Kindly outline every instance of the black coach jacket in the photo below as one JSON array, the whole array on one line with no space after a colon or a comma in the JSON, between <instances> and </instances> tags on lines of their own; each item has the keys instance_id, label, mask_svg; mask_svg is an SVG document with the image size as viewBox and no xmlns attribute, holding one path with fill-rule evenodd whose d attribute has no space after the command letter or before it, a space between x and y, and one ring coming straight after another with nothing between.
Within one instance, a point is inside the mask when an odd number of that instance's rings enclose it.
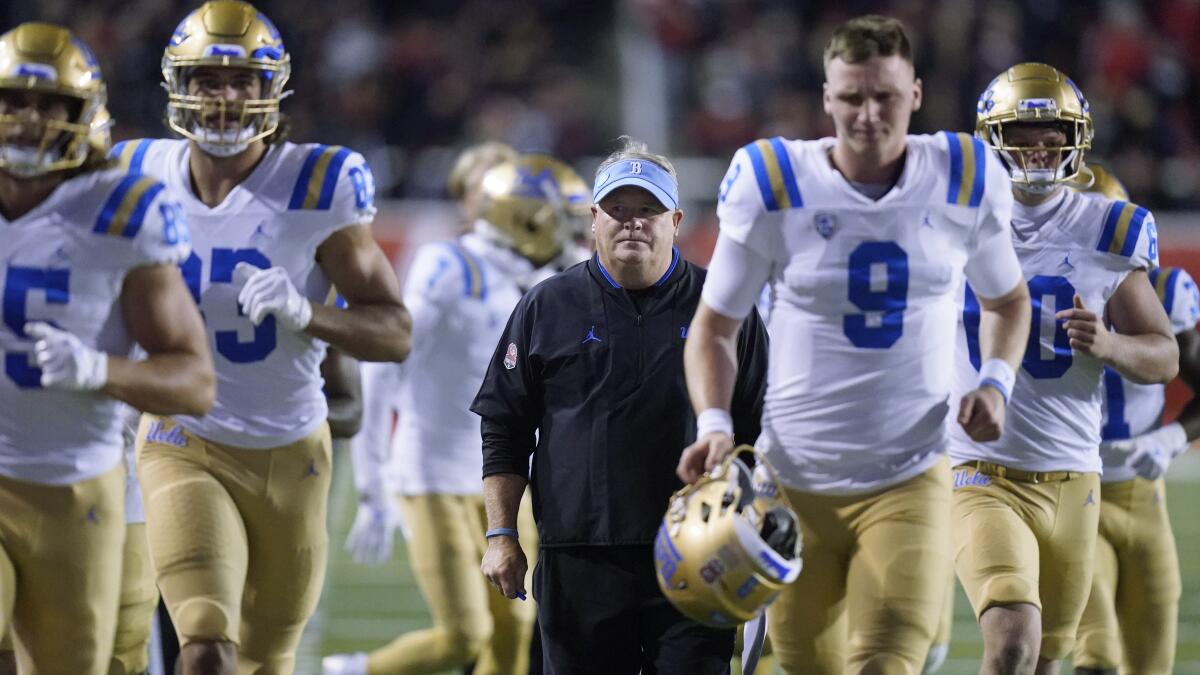
<instances>
[{"instance_id":1,"label":"black coach jacket","mask_svg":"<svg viewBox=\"0 0 1200 675\"><path fill-rule=\"evenodd\" d=\"M683 350L689 325L700 300L706 270L683 260L676 250L671 267L655 287L631 292L616 285L594 256L535 287L516 305L471 409L482 417L483 476L501 473L528 475L529 455L533 454L531 482L534 510L542 546L652 544L671 494L682 485L674 472L683 449L695 440L695 419L684 379ZM767 363L767 334L756 310L744 321L738 337L738 375L731 412L738 442L753 443L759 434Z\"/></svg>"}]
</instances>

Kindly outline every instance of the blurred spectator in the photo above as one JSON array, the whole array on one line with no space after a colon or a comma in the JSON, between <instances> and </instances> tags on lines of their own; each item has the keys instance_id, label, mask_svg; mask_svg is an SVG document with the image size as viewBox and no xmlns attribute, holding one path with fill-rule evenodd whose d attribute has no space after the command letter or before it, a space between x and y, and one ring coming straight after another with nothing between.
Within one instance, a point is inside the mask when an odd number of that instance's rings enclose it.
<instances>
[{"instance_id":1,"label":"blurred spectator","mask_svg":"<svg viewBox=\"0 0 1200 675\"><path fill-rule=\"evenodd\" d=\"M453 149L484 139L502 140L524 151L545 151L572 162L602 153L621 132L621 97L639 94L623 91L614 53L620 2L660 47L669 73L670 155L708 155L724 165L737 147L761 136L813 137L830 133L821 105L822 50L832 26L857 13L880 12L904 19L915 43L918 74L925 82L925 104L914 120L914 130L971 129L976 96L999 71L1019 61L1043 60L1069 73L1089 95L1098 131L1093 155L1106 161L1129 186L1134 199L1156 209L1200 207L1200 0L996 0L970 3L951 0L846 0L838 4L776 0L612 0L586 3L565 0L349 0L262 0L257 6L276 20L293 57L292 96L285 105L297 141L318 137L353 146L371 159L382 195L439 198ZM117 139L164 133L161 121L165 97L159 86L161 51L175 24L198 0L8 0L0 4L0 27L35 18L69 24L96 51L108 78Z\"/></svg>"}]
</instances>

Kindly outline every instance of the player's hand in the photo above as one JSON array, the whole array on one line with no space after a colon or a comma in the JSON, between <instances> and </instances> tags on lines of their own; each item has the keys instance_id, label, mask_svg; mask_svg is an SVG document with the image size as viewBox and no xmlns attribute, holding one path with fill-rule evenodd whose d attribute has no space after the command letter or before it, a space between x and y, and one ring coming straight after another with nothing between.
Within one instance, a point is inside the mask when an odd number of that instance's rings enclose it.
<instances>
[{"instance_id":1,"label":"player's hand","mask_svg":"<svg viewBox=\"0 0 1200 675\"><path fill-rule=\"evenodd\" d=\"M243 261L234 267L234 284L241 284L238 300L245 314L257 326L269 315L274 315L279 323L289 330L296 332L304 330L312 319L312 305L299 291L281 266L262 269Z\"/></svg>"},{"instance_id":2,"label":"player's hand","mask_svg":"<svg viewBox=\"0 0 1200 675\"><path fill-rule=\"evenodd\" d=\"M1002 433L1005 421L1006 407L1003 395L995 386L985 385L968 392L961 400L957 420L969 437L976 442L988 442L998 440Z\"/></svg>"},{"instance_id":3,"label":"player's hand","mask_svg":"<svg viewBox=\"0 0 1200 675\"><path fill-rule=\"evenodd\" d=\"M396 529L402 526L402 520L397 509L385 495L379 498L364 498L360 500L354 523L345 543L345 548L360 565L379 565L390 559Z\"/></svg>"},{"instance_id":4,"label":"player's hand","mask_svg":"<svg viewBox=\"0 0 1200 675\"><path fill-rule=\"evenodd\" d=\"M1171 423L1151 432L1130 439L1134 448L1125 464L1134 469L1139 476L1147 480L1155 480L1165 474L1172 460L1188 448L1186 433L1179 423Z\"/></svg>"},{"instance_id":5,"label":"player's hand","mask_svg":"<svg viewBox=\"0 0 1200 675\"><path fill-rule=\"evenodd\" d=\"M35 359L41 370L41 386L49 388L71 390L93 391L101 389L107 383L107 354L84 345L77 336L42 322L31 322L24 325L24 333L36 339L34 350Z\"/></svg>"},{"instance_id":6,"label":"player's hand","mask_svg":"<svg viewBox=\"0 0 1200 675\"><path fill-rule=\"evenodd\" d=\"M526 592L524 583L528 565L526 557L517 540L507 536L495 536L490 538L481 565L481 571L489 583L497 588L506 598L513 599L520 598L525 600Z\"/></svg>"},{"instance_id":7,"label":"player's hand","mask_svg":"<svg viewBox=\"0 0 1200 675\"><path fill-rule=\"evenodd\" d=\"M685 484L692 484L706 472L719 465L733 450L733 439L727 434L720 432L710 432L686 448L682 453L677 468L677 475Z\"/></svg>"},{"instance_id":8,"label":"player's hand","mask_svg":"<svg viewBox=\"0 0 1200 675\"><path fill-rule=\"evenodd\" d=\"M1112 337L1099 315L1085 307L1080 296L1076 294L1073 300L1074 308L1057 312L1055 318L1064 322L1063 327L1069 339L1069 345L1073 351L1092 356L1101 360L1107 359L1111 354Z\"/></svg>"}]
</instances>

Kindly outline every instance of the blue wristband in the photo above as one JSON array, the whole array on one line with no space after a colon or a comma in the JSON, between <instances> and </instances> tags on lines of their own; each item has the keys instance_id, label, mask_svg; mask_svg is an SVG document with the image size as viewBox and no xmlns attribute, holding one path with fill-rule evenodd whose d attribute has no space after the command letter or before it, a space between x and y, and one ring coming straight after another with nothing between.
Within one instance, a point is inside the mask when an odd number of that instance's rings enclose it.
<instances>
[{"instance_id":1,"label":"blue wristband","mask_svg":"<svg viewBox=\"0 0 1200 675\"><path fill-rule=\"evenodd\" d=\"M494 528L486 531L485 538L489 539L494 537L505 536L511 537L515 539L519 539L518 530L514 528Z\"/></svg>"}]
</instances>

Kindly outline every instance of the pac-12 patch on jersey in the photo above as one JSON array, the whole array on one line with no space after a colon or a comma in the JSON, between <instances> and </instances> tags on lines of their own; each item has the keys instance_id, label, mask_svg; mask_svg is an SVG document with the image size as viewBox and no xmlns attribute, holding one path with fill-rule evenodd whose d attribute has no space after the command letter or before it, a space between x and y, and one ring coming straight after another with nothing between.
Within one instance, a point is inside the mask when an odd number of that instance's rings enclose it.
<instances>
[{"instance_id":1,"label":"pac-12 patch on jersey","mask_svg":"<svg viewBox=\"0 0 1200 675\"><path fill-rule=\"evenodd\" d=\"M516 367L518 359L518 350L515 343L510 342L503 360L503 364L507 370L511 370Z\"/></svg>"}]
</instances>

